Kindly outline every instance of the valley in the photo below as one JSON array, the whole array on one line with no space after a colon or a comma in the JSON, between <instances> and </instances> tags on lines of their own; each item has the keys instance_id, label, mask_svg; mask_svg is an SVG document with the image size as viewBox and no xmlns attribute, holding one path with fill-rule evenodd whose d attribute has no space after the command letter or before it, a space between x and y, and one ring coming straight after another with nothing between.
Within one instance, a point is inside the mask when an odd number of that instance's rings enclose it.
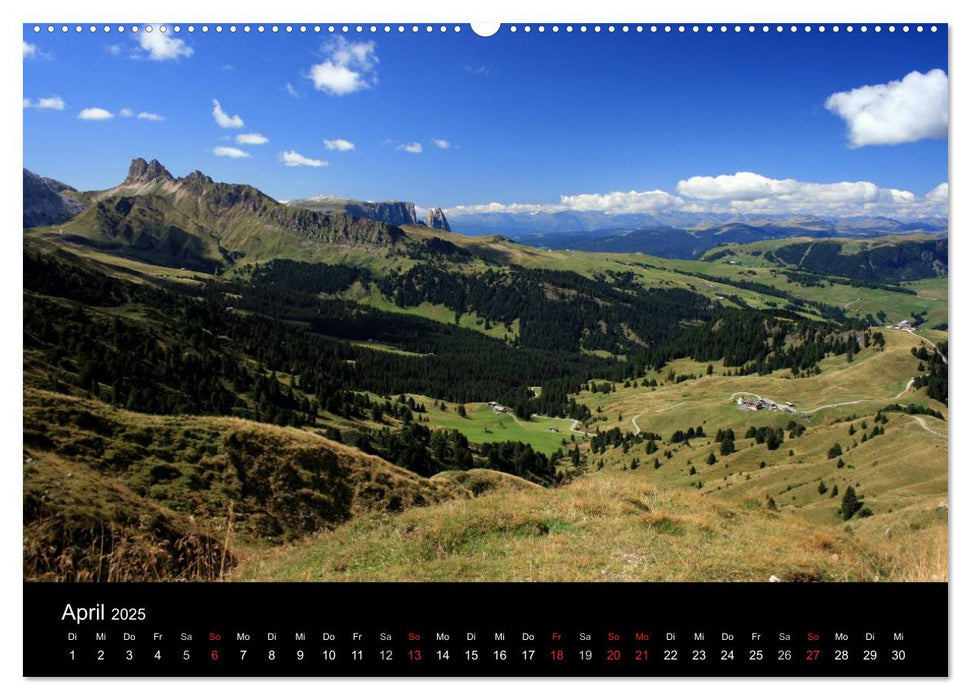
<instances>
[{"instance_id":1,"label":"valley","mask_svg":"<svg viewBox=\"0 0 971 700\"><path fill-rule=\"evenodd\" d=\"M424 225L409 208L332 199L280 204L252 187L215 182L198 172L176 179L158 161L135 160L124 183L106 192L68 192L81 209L45 194L47 220L24 231L24 577L29 580L513 580L528 581L947 580L947 242L938 232L815 239L789 237L725 243L690 259L528 247L501 236L463 236L436 214ZM792 410L747 410L745 396L769 399ZM399 224L361 217L399 216Z\"/></svg>"}]
</instances>

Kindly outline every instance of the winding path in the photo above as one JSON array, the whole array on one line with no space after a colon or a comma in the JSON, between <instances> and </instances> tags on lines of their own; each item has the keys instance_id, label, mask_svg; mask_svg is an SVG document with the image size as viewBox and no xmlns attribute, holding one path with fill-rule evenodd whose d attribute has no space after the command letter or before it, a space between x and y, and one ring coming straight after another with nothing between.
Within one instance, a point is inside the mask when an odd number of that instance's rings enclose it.
<instances>
[{"instance_id":1,"label":"winding path","mask_svg":"<svg viewBox=\"0 0 971 700\"><path fill-rule=\"evenodd\" d=\"M896 400L902 397L913 388L915 378L910 378L903 390L893 397L889 399L885 398L870 398L822 405L802 412L808 414L812 414L824 409L877 401ZM752 392L739 391L730 395L729 400L733 400L738 396L750 396L754 397L758 400L763 400L761 396Z\"/></svg>"},{"instance_id":2,"label":"winding path","mask_svg":"<svg viewBox=\"0 0 971 700\"><path fill-rule=\"evenodd\" d=\"M678 407L686 404L688 402L682 401L656 410L655 413L661 413ZM640 433L641 429L636 420L644 414L642 413L630 418L634 429L633 434L636 435Z\"/></svg>"},{"instance_id":3,"label":"winding path","mask_svg":"<svg viewBox=\"0 0 971 700\"><path fill-rule=\"evenodd\" d=\"M926 420L924 417L917 415L909 415L913 419L926 431L934 435L942 438L947 439L947 436L943 434L937 432L928 427Z\"/></svg>"},{"instance_id":4,"label":"winding path","mask_svg":"<svg viewBox=\"0 0 971 700\"><path fill-rule=\"evenodd\" d=\"M947 356L943 354L935 343L929 339L917 333L912 329L902 329L906 332L917 338L922 342L929 344L941 357L945 364L948 364Z\"/></svg>"}]
</instances>

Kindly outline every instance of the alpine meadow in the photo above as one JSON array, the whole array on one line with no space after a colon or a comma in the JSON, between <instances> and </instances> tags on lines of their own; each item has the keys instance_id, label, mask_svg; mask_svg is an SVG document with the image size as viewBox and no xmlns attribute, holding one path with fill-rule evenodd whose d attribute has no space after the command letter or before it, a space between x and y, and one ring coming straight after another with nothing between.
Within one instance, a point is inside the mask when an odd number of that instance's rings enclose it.
<instances>
[{"instance_id":1,"label":"alpine meadow","mask_svg":"<svg viewBox=\"0 0 971 700\"><path fill-rule=\"evenodd\" d=\"M853 55L856 36L806 36L784 75L781 39L710 37L696 60L673 61L670 75L651 75L651 62L691 37L516 36L337 35L269 37L138 36L36 36L25 27L23 218L23 576L29 582L232 581L948 581L948 239L946 42L942 38L873 36L865 58L839 74L829 64ZM855 110L862 99L904 99L915 84L925 107L943 94L944 130L922 108L879 131ZM103 86L132 84L122 97ZM887 113L867 104L867 119Z\"/></svg>"}]
</instances>

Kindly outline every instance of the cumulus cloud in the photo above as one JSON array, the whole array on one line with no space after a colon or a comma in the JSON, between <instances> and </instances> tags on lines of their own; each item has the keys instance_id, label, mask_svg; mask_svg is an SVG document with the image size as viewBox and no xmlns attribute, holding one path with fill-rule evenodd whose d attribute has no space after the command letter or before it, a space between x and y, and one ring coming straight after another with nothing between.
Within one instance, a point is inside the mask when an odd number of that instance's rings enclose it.
<instances>
[{"instance_id":1,"label":"cumulus cloud","mask_svg":"<svg viewBox=\"0 0 971 700\"><path fill-rule=\"evenodd\" d=\"M942 217L947 215L948 183L942 183L923 196L905 189L885 188L868 181L824 183L805 182L794 179L776 179L750 172L740 172L732 175L696 176L679 181L675 193L657 190L568 195L560 195L559 202L546 204L496 203L465 205L451 208L448 213L456 215L508 213L552 213L566 211L595 211L613 215L673 212L731 214L742 216L772 215L847 216L888 216L906 220L930 217Z\"/></svg>"},{"instance_id":2,"label":"cumulus cloud","mask_svg":"<svg viewBox=\"0 0 971 700\"><path fill-rule=\"evenodd\" d=\"M157 61L176 60L189 57L194 53L193 48L187 45L183 39L176 38L167 31L163 32L156 26L152 26L152 31L143 31L138 34L137 40L142 52L135 57Z\"/></svg>"},{"instance_id":3,"label":"cumulus cloud","mask_svg":"<svg viewBox=\"0 0 971 700\"><path fill-rule=\"evenodd\" d=\"M213 154L220 157L226 157L234 159L246 158L250 157L250 154L240 149L233 147L219 146L212 149Z\"/></svg>"},{"instance_id":4,"label":"cumulus cloud","mask_svg":"<svg viewBox=\"0 0 971 700\"><path fill-rule=\"evenodd\" d=\"M142 111L137 114L137 118L142 120L153 121L164 121L164 117L158 114L149 112Z\"/></svg>"},{"instance_id":5,"label":"cumulus cloud","mask_svg":"<svg viewBox=\"0 0 971 700\"><path fill-rule=\"evenodd\" d=\"M377 82L376 69L378 62L374 42L352 42L337 36L335 40L324 47L325 60L311 67L308 76L313 82L315 89L337 96L348 94L371 87Z\"/></svg>"},{"instance_id":6,"label":"cumulus cloud","mask_svg":"<svg viewBox=\"0 0 971 700\"><path fill-rule=\"evenodd\" d=\"M830 95L824 104L828 110L844 119L847 125L849 145L854 148L870 145L891 145L931 138L946 138L948 130L948 76L943 70L935 69L924 74L914 70L902 79L882 84L862 86L851 90Z\"/></svg>"},{"instance_id":7,"label":"cumulus cloud","mask_svg":"<svg viewBox=\"0 0 971 700\"><path fill-rule=\"evenodd\" d=\"M732 175L696 176L680 181L677 186L678 193L686 197L707 201L744 202L773 202L793 204L808 203L826 204L875 202L882 197L891 196L890 190L881 191L875 184L867 181L827 183L811 183L798 181L794 179L775 179L751 172L739 172Z\"/></svg>"},{"instance_id":8,"label":"cumulus cloud","mask_svg":"<svg viewBox=\"0 0 971 700\"><path fill-rule=\"evenodd\" d=\"M238 134L235 139L237 143L248 145L261 145L266 143L270 140L260 133L246 133L244 134Z\"/></svg>"},{"instance_id":9,"label":"cumulus cloud","mask_svg":"<svg viewBox=\"0 0 971 700\"><path fill-rule=\"evenodd\" d=\"M294 151L285 151L280 153L279 160L285 165L289 167L323 167L329 164L325 161L306 157Z\"/></svg>"},{"instance_id":10,"label":"cumulus cloud","mask_svg":"<svg viewBox=\"0 0 971 700\"><path fill-rule=\"evenodd\" d=\"M219 127L226 129L237 129L244 127L244 120L238 115L229 115L223 110L220 103L217 99L212 99L213 107L212 114Z\"/></svg>"},{"instance_id":11,"label":"cumulus cloud","mask_svg":"<svg viewBox=\"0 0 971 700\"><path fill-rule=\"evenodd\" d=\"M937 186L926 195L927 200L934 203L942 203L946 206L949 200L949 184L945 181Z\"/></svg>"},{"instance_id":12,"label":"cumulus cloud","mask_svg":"<svg viewBox=\"0 0 971 700\"><path fill-rule=\"evenodd\" d=\"M338 138L339 139L328 140L324 140L324 144L327 150L346 151L354 150L355 144L349 140Z\"/></svg>"},{"instance_id":13,"label":"cumulus cloud","mask_svg":"<svg viewBox=\"0 0 971 700\"><path fill-rule=\"evenodd\" d=\"M416 154L421 154L423 150L422 144L418 142L410 142L412 143L407 143L396 146L397 150L402 150L409 153Z\"/></svg>"},{"instance_id":14,"label":"cumulus cloud","mask_svg":"<svg viewBox=\"0 0 971 700\"><path fill-rule=\"evenodd\" d=\"M433 139L434 145L440 149L448 149L451 147L451 143L445 139Z\"/></svg>"},{"instance_id":15,"label":"cumulus cloud","mask_svg":"<svg viewBox=\"0 0 971 700\"><path fill-rule=\"evenodd\" d=\"M77 118L83 120L98 121L107 120L113 118L114 115L108 110L98 107L88 108L82 109Z\"/></svg>"},{"instance_id":16,"label":"cumulus cloud","mask_svg":"<svg viewBox=\"0 0 971 700\"><path fill-rule=\"evenodd\" d=\"M126 107L119 110L119 116L124 117L131 117L134 113L132 109Z\"/></svg>"},{"instance_id":17,"label":"cumulus cloud","mask_svg":"<svg viewBox=\"0 0 971 700\"><path fill-rule=\"evenodd\" d=\"M298 98L302 97L302 94L288 81L285 85L285 89L291 97Z\"/></svg>"},{"instance_id":18,"label":"cumulus cloud","mask_svg":"<svg viewBox=\"0 0 971 700\"><path fill-rule=\"evenodd\" d=\"M65 109L66 104L62 98L55 95L38 99L34 102L28 98L23 98L23 108L46 109L61 111Z\"/></svg>"},{"instance_id":19,"label":"cumulus cloud","mask_svg":"<svg viewBox=\"0 0 971 700\"><path fill-rule=\"evenodd\" d=\"M671 209L682 203L681 199L661 190L653 190L641 192L634 191L626 192L614 192L603 194L562 195L560 199L560 203L564 209L587 211L605 211L613 213L643 213Z\"/></svg>"}]
</instances>

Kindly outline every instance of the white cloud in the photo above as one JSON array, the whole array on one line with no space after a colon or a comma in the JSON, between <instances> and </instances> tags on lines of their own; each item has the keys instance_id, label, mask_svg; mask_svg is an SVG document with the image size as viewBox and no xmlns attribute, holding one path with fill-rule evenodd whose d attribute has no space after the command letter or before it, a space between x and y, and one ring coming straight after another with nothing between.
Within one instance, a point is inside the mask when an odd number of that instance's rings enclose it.
<instances>
[{"instance_id":1,"label":"white cloud","mask_svg":"<svg viewBox=\"0 0 971 700\"><path fill-rule=\"evenodd\" d=\"M451 147L451 143L445 139L433 139L433 144L440 149L448 149Z\"/></svg>"},{"instance_id":2,"label":"white cloud","mask_svg":"<svg viewBox=\"0 0 971 700\"><path fill-rule=\"evenodd\" d=\"M496 202L491 202L486 204L460 205L449 208L445 211L449 216L458 215L505 213L535 214L540 213L550 213L566 210L562 205L548 204L525 204L515 203L507 204Z\"/></svg>"},{"instance_id":3,"label":"white cloud","mask_svg":"<svg viewBox=\"0 0 971 700\"><path fill-rule=\"evenodd\" d=\"M946 138L948 130L948 75L940 69L934 69L925 74L914 70L902 79L883 84L868 85L830 95L825 104L826 108L847 122L849 145L854 148L869 145L891 145L931 138Z\"/></svg>"},{"instance_id":4,"label":"white cloud","mask_svg":"<svg viewBox=\"0 0 971 700\"><path fill-rule=\"evenodd\" d=\"M302 97L302 94L289 82L285 83L285 88L287 92L291 97L298 98Z\"/></svg>"},{"instance_id":5,"label":"white cloud","mask_svg":"<svg viewBox=\"0 0 971 700\"><path fill-rule=\"evenodd\" d=\"M244 127L244 121L238 114L230 116L222 108L220 102L216 99L212 99L213 107L212 114L219 127L226 129L237 129Z\"/></svg>"},{"instance_id":6,"label":"white cloud","mask_svg":"<svg viewBox=\"0 0 971 700\"><path fill-rule=\"evenodd\" d=\"M355 144L345 139L337 138L339 139L328 140L324 140L324 144L327 150L346 151L354 150Z\"/></svg>"},{"instance_id":7,"label":"white cloud","mask_svg":"<svg viewBox=\"0 0 971 700\"><path fill-rule=\"evenodd\" d=\"M931 202L938 203L942 203L946 206L949 200L949 184L945 182L937 186L926 195L926 199Z\"/></svg>"},{"instance_id":8,"label":"white cloud","mask_svg":"<svg viewBox=\"0 0 971 700\"><path fill-rule=\"evenodd\" d=\"M164 121L164 117L158 114L142 111L137 114L137 118L142 120L153 121Z\"/></svg>"},{"instance_id":9,"label":"white cloud","mask_svg":"<svg viewBox=\"0 0 971 700\"><path fill-rule=\"evenodd\" d=\"M124 117L131 117L134 113L132 109L126 107L119 110L119 116Z\"/></svg>"},{"instance_id":10,"label":"white cloud","mask_svg":"<svg viewBox=\"0 0 971 700\"><path fill-rule=\"evenodd\" d=\"M528 214L553 213L567 211L595 211L613 215L676 212L747 215L800 215L841 217L852 216L887 216L905 220L947 216L948 184L943 182L923 197L908 190L882 187L868 181L824 183L805 182L793 179L775 179L751 172L740 172L733 175L695 176L679 181L676 194L661 190L618 192L595 194L561 195L558 203L538 204L506 204L495 202L454 207L448 210L450 215L494 214L499 213Z\"/></svg>"},{"instance_id":11,"label":"white cloud","mask_svg":"<svg viewBox=\"0 0 971 700\"><path fill-rule=\"evenodd\" d=\"M270 140L260 133L247 133L245 134L238 134L235 139L237 143L248 145L261 145L266 143Z\"/></svg>"},{"instance_id":12,"label":"white cloud","mask_svg":"<svg viewBox=\"0 0 971 700\"><path fill-rule=\"evenodd\" d=\"M24 60L31 59L52 59L51 55L42 51L36 44L32 44L22 39L22 57Z\"/></svg>"},{"instance_id":13,"label":"white cloud","mask_svg":"<svg viewBox=\"0 0 971 700\"><path fill-rule=\"evenodd\" d=\"M410 142L412 143L407 143L396 146L397 150L402 150L409 153L416 154L421 154L423 150L422 144L418 142Z\"/></svg>"},{"instance_id":14,"label":"white cloud","mask_svg":"<svg viewBox=\"0 0 971 700\"><path fill-rule=\"evenodd\" d=\"M661 190L653 190L641 192L634 191L626 192L614 192L603 194L562 195L559 201L564 209L586 211L606 211L612 213L640 213L671 209L682 203L681 199Z\"/></svg>"},{"instance_id":15,"label":"white cloud","mask_svg":"<svg viewBox=\"0 0 971 700\"><path fill-rule=\"evenodd\" d=\"M289 167L323 167L329 164L325 161L306 157L294 151L285 151L280 153L279 160L285 165Z\"/></svg>"},{"instance_id":16,"label":"white cloud","mask_svg":"<svg viewBox=\"0 0 971 700\"><path fill-rule=\"evenodd\" d=\"M78 116L79 119L84 120L99 121L111 119L114 115L108 110L98 107L82 109Z\"/></svg>"},{"instance_id":17,"label":"white cloud","mask_svg":"<svg viewBox=\"0 0 971 700\"><path fill-rule=\"evenodd\" d=\"M752 201L773 201L792 204L807 203L827 204L876 202L880 197L892 196L891 190L882 190L873 183L864 181L828 183L824 184L803 182L792 179L774 179L750 172L738 172L733 175L705 176L695 176L679 182L677 186L678 193L686 197L707 201L747 202Z\"/></svg>"},{"instance_id":18,"label":"white cloud","mask_svg":"<svg viewBox=\"0 0 971 700\"><path fill-rule=\"evenodd\" d=\"M313 81L315 89L334 95L344 95L371 87L376 83L376 67L378 63L374 42L350 42L342 37L338 37L324 48L325 60L312 66L309 71L309 78Z\"/></svg>"},{"instance_id":19,"label":"white cloud","mask_svg":"<svg viewBox=\"0 0 971 700\"><path fill-rule=\"evenodd\" d=\"M55 95L38 99L34 102L28 98L23 98L23 108L45 109L61 111L65 109L66 104L62 98Z\"/></svg>"},{"instance_id":20,"label":"white cloud","mask_svg":"<svg viewBox=\"0 0 971 700\"><path fill-rule=\"evenodd\" d=\"M117 57L121 55L123 50L122 46L118 44L113 44L108 46L106 50L107 50L110 55Z\"/></svg>"},{"instance_id":21,"label":"white cloud","mask_svg":"<svg viewBox=\"0 0 971 700\"><path fill-rule=\"evenodd\" d=\"M231 158L233 159L246 158L250 157L250 154L240 149L233 147L218 146L212 149L213 154L217 156Z\"/></svg>"},{"instance_id":22,"label":"white cloud","mask_svg":"<svg viewBox=\"0 0 971 700\"><path fill-rule=\"evenodd\" d=\"M161 32L158 26L152 26L152 31L143 31L138 34L138 43L148 59L157 61L176 60L193 55L194 51L184 40L171 36L170 32Z\"/></svg>"}]
</instances>

